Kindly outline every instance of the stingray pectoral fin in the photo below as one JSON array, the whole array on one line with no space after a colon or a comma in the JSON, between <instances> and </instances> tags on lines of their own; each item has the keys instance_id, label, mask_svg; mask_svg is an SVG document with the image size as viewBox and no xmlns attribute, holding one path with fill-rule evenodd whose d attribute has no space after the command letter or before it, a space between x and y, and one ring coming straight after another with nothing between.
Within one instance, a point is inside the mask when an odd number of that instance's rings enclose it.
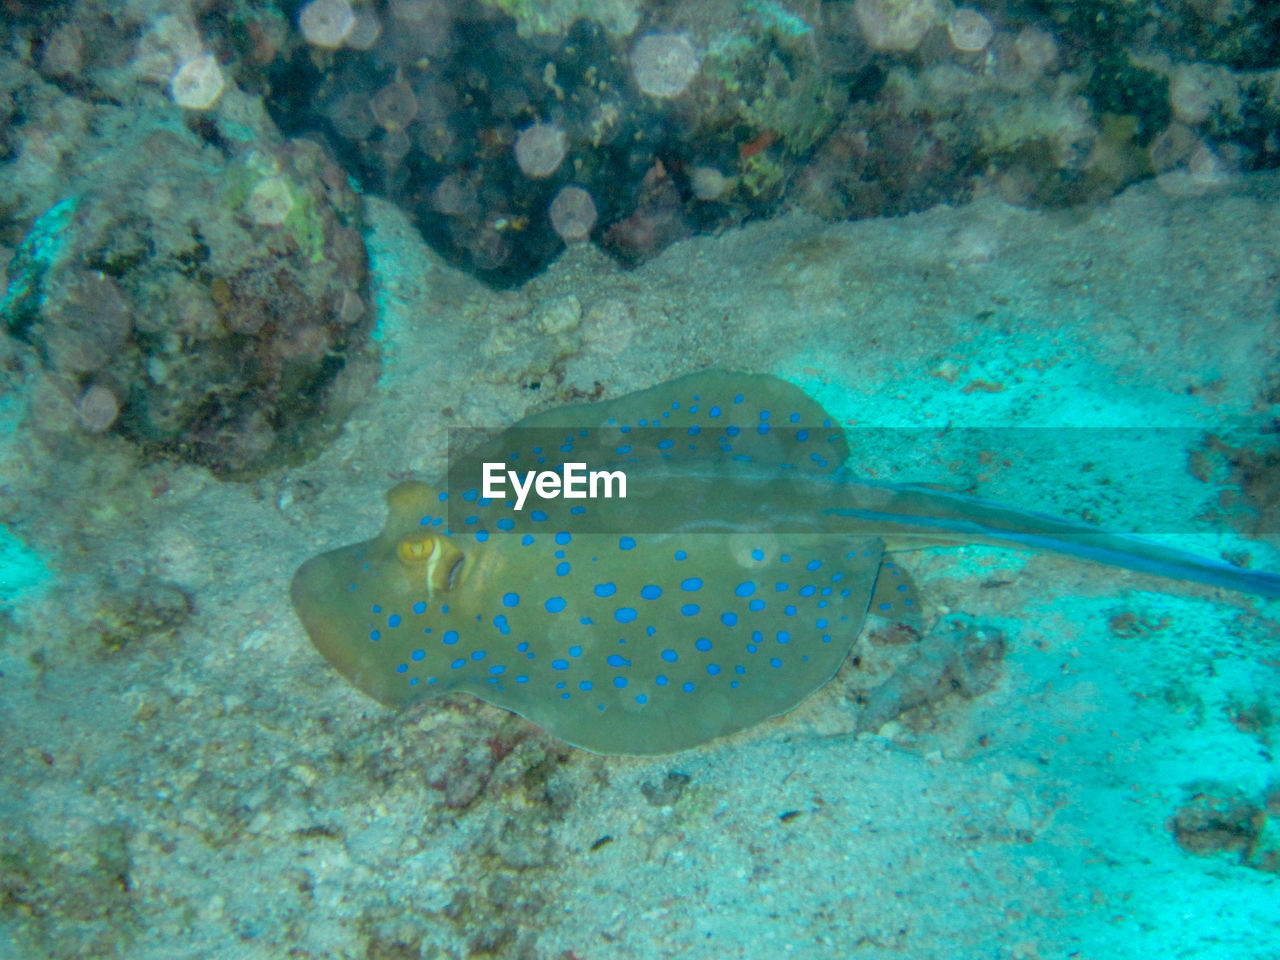
<instances>
[{"instance_id":1,"label":"stingray pectoral fin","mask_svg":"<svg viewBox=\"0 0 1280 960\"><path fill-rule=\"evenodd\" d=\"M610 535L574 535L557 546L564 573L536 579L536 544L526 549L510 537L511 560L505 571L513 605L503 607L512 633L497 636L476 624L485 640L483 663L491 673L461 687L487 701L522 715L570 744L598 753L652 756L688 749L790 711L837 673L863 624L883 553L880 541L809 534L649 534L620 538Z\"/></svg>"},{"instance_id":2,"label":"stingray pectoral fin","mask_svg":"<svg viewBox=\"0 0 1280 960\"><path fill-rule=\"evenodd\" d=\"M409 700L402 685L393 684L384 666L379 642L381 626L370 611L370 605L356 600L357 592L350 589L370 567L370 550L376 540L327 552L309 560L300 567L292 582L291 595L294 608L315 647L330 664L362 691L389 706L397 706Z\"/></svg>"},{"instance_id":3,"label":"stingray pectoral fin","mask_svg":"<svg viewBox=\"0 0 1280 960\"><path fill-rule=\"evenodd\" d=\"M405 658L405 636L412 628L413 610L424 610L433 597L446 594L464 556L455 544L430 523L432 510L440 511L440 502L434 489L419 483L402 483L387 493L388 517L377 538L323 553L305 562L295 574L291 587L292 606L321 656L361 690L388 706L398 706L438 692L427 687L408 686L390 661Z\"/></svg>"}]
</instances>

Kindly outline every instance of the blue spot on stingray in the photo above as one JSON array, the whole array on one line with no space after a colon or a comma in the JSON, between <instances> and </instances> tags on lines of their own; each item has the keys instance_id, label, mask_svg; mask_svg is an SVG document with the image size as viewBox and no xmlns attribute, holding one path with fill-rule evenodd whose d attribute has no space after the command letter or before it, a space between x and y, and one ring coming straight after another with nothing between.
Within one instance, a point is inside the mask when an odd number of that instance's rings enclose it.
<instances>
[{"instance_id":1,"label":"blue spot on stingray","mask_svg":"<svg viewBox=\"0 0 1280 960\"><path fill-rule=\"evenodd\" d=\"M644 694L638 694L635 699L637 703L642 705L647 703L647 696Z\"/></svg>"},{"instance_id":2,"label":"blue spot on stingray","mask_svg":"<svg viewBox=\"0 0 1280 960\"><path fill-rule=\"evenodd\" d=\"M425 612L426 608L426 602L420 601L414 604L412 608L412 612L419 615Z\"/></svg>"},{"instance_id":3,"label":"blue spot on stingray","mask_svg":"<svg viewBox=\"0 0 1280 960\"><path fill-rule=\"evenodd\" d=\"M781 667L781 660L777 658L771 658L769 662L771 666L777 668Z\"/></svg>"},{"instance_id":4,"label":"blue spot on stingray","mask_svg":"<svg viewBox=\"0 0 1280 960\"><path fill-rule=\"evenodd\" d=\"M437 495L438 501L442 502L448 499L448 492L442 492Z\"/></svg>"},{"instance_id":5,"label":"blue spot on stingray","mask_svg":"<svg viewBox=\"0 0 1280 960\"><path fill-rule=\"evenodd\" d=\"M760 412L759 417L761 421L768 421L770 418L770 411L766 410Z\"/></svg>"},{"instance_id":6,"label":"blue spot on stingray","mask_svg":"<svg viewBox=\"0 0 1280 960\"><path fill-rule=\"evenodd\" d=\"M539 509L531 510L530 516L531 520L537 522L545 521L548 518L545 512Z\"/></svg>"},{"instance_id":7,"label":"blue spot on stingray","mask_svg":"<svg viewBox=\"0 0 1280 960\"><path fill-rule=\"evenodd\" d=\"M726 428L726 435L729 437L734 437L738 436L740 432L740 428L735 425L731 425Z\"/></svg>"},{"instance_id":8,"label":"blue spot on stingray","mask_svg":"<svg viewBox=\"0 0 1280 960\"><path fill-rule=\"evenodd\" d=\"M562 550L556 550L554 553L554 557L558 559L564 559L566 553Z\"/></svg>"},{"instance_id":9,"label":"blue spot on stingray","mask_svg":"<svg viewBox=\"0 0 1280 960\"><path fill-rule=\"evenodd\" d=\"M507 619L504 615L495 616L493 623L502 635L508 635L510 632L510 628Z\"/></svg>"},{"instance_id":10,"label":"blue spot on stingray","mask_svg":"<svg viewBox=\"0 0 1280 960\"><path fill-rule=\"evenodd\" d=\"M745 674L745 668L741 665L736 665L734 669L737 674L741 675Z\"/></svg>"},{"instance_id":11,"label":"blue spot on stingray","mask_svg":"<svg viewBox=\"0 0 1280 960\"><path fill-rule=\"evenodd\" d=\"M626 607L616 609L614 613L615 620L621 623L628 623L634 621L637 617L637 612L634 608Z\"/></svg>"},{"instance_id":12,"label":"blue spot on stingray","mask_svg":"<svg viewBox=\"0 0 1280 960\"><path fill-rule=\"evenodd\" d=\"M526 652L529 646L528 642L521 641L517 646L517 650L520 652Z\"/></svg>"},{"instance_id":13,"label":"blue spot on stingray","mask_svg":"<svg viewBox=\"0 0 1280 960\"><path fill-rule=\"evenodd\" d=\"M628 684L627 678L619 676L613 678L613 684L617 689L625 688Z\"/></svg>"},{"instance_id":14,"label":"blue spot on stingray","mask_svg":"<svg viewBox=\"0 0 1280 960\"><path fill-rule=\"evenodd\" d=\"M576 658L581 656L582 648L580 645L571 645L568 650L569 655Z\"/></svg>"},{"instance_id":15,"label":"blue spot on stingray","mask_svg":"<svg viewBox=\"0 0 1280 960\"><path fill-rule=\"evenodd\" d=\"M657 444L657 448L661 450L666 450L670 449L674 446L674 442L669 439L664 439Z\"/></svg>"},{"instance_id":16,"label":"blue spot on stingray","mask_svg":"<svg viewBox=\"0 0 1280 960\"><path fill-rule=\"evenodd\" d=\"M471 502L476 501L479 495L479 491L475 489L469 489L463 493L462 497L464 501Z\"/></svg>"},{"instance_id":17,"label":"blue spot on stingray","mask_svg":"<svg viewBox=\"0 0 1280 960\"><path fill-rule=\"evenodd\" d=\"M695 436L699 434L701 430L700 426L695 425L688 428L688 435Z\"/></svg>"},{"instance_id":18,"label":"blue spot on stingray","mask_svg":"<svg viewBox=\"0 0 1280 960\"><path fill-rule=\"evenodd\" d=\"M514 527L514 520L507 517L498 519L495 525L499 530L506 531L511 531Z\"/></svg>"},{"instance_id":19,"label":"blue spot on stingray","mask_svg":"<svg viewBox=\"0 0 1280 960\"><path fill-rule=\"evenodd\" d=\"M720 416L722 412L720 406L712 406L707 413L710 418L716 418Z\"/></svg>"},{"instance_id":20,"label":"blue spot on stingray","mask_svg":"<svg viewBox=\"0 0 1280 960\"><path fill-rule=\"evenodd\" d=\"M636 541L631 536L624 536L619 539L619 549L624 550L628 550L633 549L636 545Z\"/></svg>"},{"instance_id":21,"label":"blue spot on stingray","mask_svg":"<svg viewBox=\"0 0 1280 960\"><path fill-rule=\"evenodd\" d=\"M758 561L762 561L764 558L764 552L760 549L753 549L751 553L751 559Z\"/></svg>"},{"instance_id":22,"label":"blue spot on stingray","mask_svg":"<svg viewBox=\"0 0 1280 960\"><path fill-rule=\"evenodd\" d=\"M712 644L710 640L704 637L705 638L699 638L695 643L695 648L702 652L709 652L712 648Z\"/></svg>"},{"instance_id":23,"label":"blue spot on stingray","mask_svg":"<svg viewBox=\"0 0 1280 960\"><path fill-rule=\"evenodd\" d=\"M666 662L676 662L678 659L678 654L673 649L666 649L661 652L661 658Z\"/></svg>"},{"instance_id":24,"label":"blue spot on stingray","mask_svg":"<svg viewBox=\"0 0 1280 960\"><path fill-rule=\"evenodd\" d=\"M888 602L881 602L878 608L883 611L891 609L892 604Z\"/></svg>"},{"instance_id":25,"label":"blue spot on stingray","mask_svg":"<svg viewBox=\"0 0 1280 960\"><path fill-rule=\"evenodd\" d=\"M735 626L738 622L738 618L736 614L730 611L722 613L721 620L726 626Z\"/></svg>"},{"instance_id":26,"label":"blue spot on stingray","mask_svg":"<svg viewBox=\"0 0 1280 960\"><path fill-rule=\"evenodd\" d=\"M655 685L660 686L666 686L670 680L664 675L657 675L654 679Z\"/></svg>"},{"instance_id":27,"label":"blue spot on stingray","mask_svg":"<svg viewBox=\"0 0 1280 960\"><path fill-rule=\"evenodd\" d=\"M425 655L425 651L421 649L414 649L411 654L411 659L414 661L420 661L424 659Z\"/></svg>"},{"instance_id":28,"label":"blue spot on stingray","mask_svg":"<svg viewBox=\"0 0 1280 960\"><path fill-rule=\"evenodd\" d=\"M588 617L580 617L580 625L588 626L593 624L592 618Z\"/></svg>"},{"instance_id":29,"label":"blue spot on stingray","mask_svg":"<svg viewBox=\"0 0 1280 960\"><path fill-rule=\"evenodd\" d=\"M526 546L530 545L534 543L534 537L529 534L524 534L521 541L521 546Z\"/></svg>"},{"instance_id":30,"label":"blue spot on stingray","mask_svg":"<svg viewBox=\"0 0 1280 960\"><path fill-rule=\"evenodd\" d=\"M376 604L371 607L371 611L373 614L377 614L381 613L381 606Z\"/></svg>"},{"instance_id":31,"label":"blue spot on stingray","mask_svg":"<svg viewBox=\"0 0 1280 960\"><path fill-rule=\"evenodd\" d=\"M764 609L766 605L765 601L758 599L754 599L749 602L749 609L753 612L758 612Z\"/></svg>"},{"instance_id":32,"label":"blue spot on stingray","mask_svg":"<svg viewBox=\"0 0 1280 960\"><path fill-rule=\"evenodd\" d=\"M613 582L608 582L595 585L594 590L595 595L602 598L612 596L616 591L616 586Z\"/></svg>"},{"instance_id":33,"label":"blue spot on stingray","mask_svg":"<svg viewBox=\"0 0 1280 960\"><path fill-rule=\"evenodd\" d=\"M630 661L618 654L612 654L606 660L607 664L614 667L624 667L632 665Z\"/></svg>"},{"instance_id":34,"label":"blue spot on stingray","mask_svg":"<svg viewBox=\"0 0 1280 960\"><path fill-rule=\"evenodd\" d=\"M796 614L797 608L793 605L788 605L784 607L784 614L787 616L792 616Z\"/></svg>"},{"instance_id":35,"label":"blue spot on stingray","mask_svg":"<svg viewBox=\"0 0 1280 960\"><path fill-rule=\"evenodd\" d=\"M735 395L733 402L736 404L741 404L744 400L744 395L740 393Z\"/></svg>"},{"instance_id":36,"label":"blue spot on stingray","mask_svg":"<svg viewBox=\"0 0 1280 960\"><path fill-rule=\"evenodd\" d=\"M907 590L907 584L901 584L896 587L898 592L903 592Z\"/></svg>"},{"instance_id":37,"label":"blue spot on stingray","mask_svg":"<svg viewBox=\"0 0 1280 960\"><path fill-rule=\"evenodd\" d=\"M593 687L592 682L587 680L579 682L579 689L585 692L590 691Z\"/></svg>"},{"instance_id":38,"label":"blue spot on stingray","mask_svg":"<svg viewBox=\"0 0 1280 960\"><path fill-rule=\"evenodd\" d=\"M475 533L475 538L477 542L486 542L489 538L489 532L482 530Z\"/></svg>"},{"instance_id":39,"label":"blue spot on stingray","mask_svg":"<svg viewBox=\"0 0 1280 960\"><path fill-rule=\"evenodd\" d=\"M805 585L799 592L800 596L805 597L813 596L816 592L816 588L811 585Z\"/></svg>"},{"instance_id":40,"label":"blue spot on stingray","mask_svg":"<svg viewBox=\"0 0 1280 960\"><path fill-rule=\"evenodd\" d=\"M695 689L695 685L691 682L687 682L682 685L682 690L687 693L691 692Z\"/></svg>"},{"instance_id":41,"label":"blue spot on stingray","mask_svg":"<svg viewBox=\"0 0 1280 960\"><path fill-rule=\"evenodd\" d=\"M708 674L714 676L719 674L721 669L718 664L707 664L706 670Z\"/></svg>"},{"instance_id":42,"label":"blue spot on stingray","mask_svg":"<svg viewBox=\"0 0 1280 960\"><path fill-rule=\"evenodd\" d=\"M816 621L816 627L820 629L824 629L828 626L828 622L826 618L821 618Z\"/></svg>"},{"instance_id":43,"label":"blue spot on stingray","mask_svg":"<svg viewBox=\"0 0 1280 960\"><path fill-rule=\"evenodd\" d=\"M784 582L778 582L776 585L776 592L783 592L789 590L789 584Z\"/></svg>"},{"instance_id":44,"label":"blue spot on stingray","mask_svg":"<svg viewBox=\"0 0 1280 960\"><path fill-rule=\"evenodd\" d=\"M388 617L387 625L391 628L395 628L399 626L401 622L400 616L396 614L393 614Z\"/></svg>"},{"instance_id":45,"label":"blue spot on stingray","mask_svg":"<svg viewBox=\"0 0 1280 960\"><path fill-rule=\"evenodd\" d=\"M630 453L633 448L629 445L623 445L616 448L615 452L620 455L624 455Z\"/></svg>"},{"instance_id":46,"label":"blue spot on stingray","mask_svg":"<svg viewBox=\"0 0 1280 960\"><path fill-rule=\"evenodd\" d=\"M776 636L776 639L779 644L785 644L789 643L791 638L789 632L785 631L779 631Z\"/></svg>"},{"instance_id":47,"label":"blue spot on stingray","mask_svg":"<svg viewBox=\"0 0 1280 960\"><path fill-rule=\"evenodd\" d=\"M684 561L687 557L687 552L681 549L676 551L674 555L674 559L678 561Z\"/></svg>"},{"instance_id":48,"label":"blue spot on stingray","mask_svg":"<svg viewBox=\"0 0 1280 960\"><path fill-rule=\"evenodd\" d=\"M380 640L380 631L375 629L371 631L369 636L370 640L375 642Z\"/></svg>"},{"instance_id":49,"label":"blue spot on stingray","mask_svg":"<svg viewBox=\"0 0 1280 960\"><path fill-rule=\"evenodd\" d=\"M800 418L798 413L791 413L788 420L792 423L798 423Z\"/></svg>"},{"instance_id":50,"label":"blue spot on stingray","mask_svg":"<svg viewBox=\"0 0 1280 960\"><path fill-rule=\"evenodd\" d=\"M802 429L797 431L796 436L797 441L802 442L808 441L809 434L807 430Z\"/></svg>"},{"instance_id":51,"label":"blue spot on stingray","mask_svg":"<svg viewBox=\"0 0 1280 960\"><path fill-rule=\"evenodd\" d=\"M452 661L450 665L451 669L459 669L466 665L466 660L459 658Z\"/></svg>"},{"instance_id":52,"label":"blue spot on stingray","mask_svg":"<svg viewBox=\"0 0 1280 960\"><path fill-rule=\"evenodd\" d=\"M569 574L570 570L570 564L567 562L562 562L557 565L555 571L558 576L565 576Z\"/></svg>"},{"instance_id":53,"label":"blue spot on stingray","mask_svg":"<svg viewBox=\"0 0 1280 960\"><path fill-rule=\"evenodd\" d=\"M767 435L770 431L770 425L767 423L762 423L757 426L757 433L760 435Z\"/></svg>"},{"instance_id":54,"label":"blue spot on stingray","mask_svg":"<svg viewBox=\"0 0 1280 960\"><path fill-rule=\"evenodd\" d=\"M557 613L563 611L566 606L566 601L560 597L551 597L545 603L545 608L550 613Z\"/></svg>"},{"instance_id":55,"label":"blue spot on stingray","mask_svg":"<svg viewBox=\"0 0 1280 960\"><path fill-rule=\"evenodd\" d=\"M738 584L734 591L735 595L739 597L745 598L753 595L756 589L756 583L749 581Z\"/></svg>"},{"instance_id":56,"label":"blue spot on stingray","mask_svg":"<svg viewBox=\"0 0 1280 960\"><path fill-rule=\"evenodd\" d=\"M641 588L640 594L642 598L651 600L659 598L662 594L661 588L655 585L647 585Z\"/></svg>"},{"instance_id":57,"label":"blue spot on stingray","mask_svg":"<svg viewBox=\"0 0 1280 960\"><path fill-rule=\"evenodd\" d=\"M552 661L551 665L553 669L560 671L567 670L569 665L567 661L562 659L557 659Z\"/></svg>"},{"instance_id":58,"label":"blue spot on stingray","mask_svg":"<svg viewBox=\"0 0 1280 960\"><path fill-rule=\"evenodd\" d=\"M822 561L815 559L806 564L806 570L815 571L819 569L822 565Z\"/></svg>"},{"instance_id":59,"label":"blue spot on stingray","mask_svg":"<svg viewBox=\"0 0 1280 960\"><path fill-rule=\"evenodd\" d=\"M567 532L559 532L555 534L554 541L557 544L562 546L568 544L571 540L571 535Z\"/></svg>"},{"instance_id":60,"label":"blue spot on stingray","mask_svg":"<svg viewBox=\"0 0 1280 960\"><path fill-rule=\"evenodd\" d=\"M696 591L701 589L703 585L703 581L697 577L692 577L686 579L681 582L681 588L688 592Z\"/></svg>"},{"instance_id":61,"label":"blue spot on stingray","mask_svg":"<svg viewBox=\"0 0 1280 960\"><path fill-rule=\"evenodd\" d=\"M518 594L513 592L508 592L503 595L502 602L505 607L512 608L518 605L520 598Z\"/></svg>"},{"instance_id":62,"label":"blue spot on stingray","mask_svg":"<svg viewBox=\"0 0 1280 960\"><path fill-rule=\"evenodd\" d=\"M442 636L442 642L446 645L452 645L457 643L459 638L458 632L455 630L447 630Z\"/></svg>"},{"instance_id":63,"label":"blue spot on stingray","mask_svg":"<svg viewBox=\"0 0 1280 960\"><path fill-rule=\"evenodd\" d=\"M494 665L489 668L489 673L492 675L496 675L504 673L506 668L504 665Z\"/></svg>"},{"instance_id":64,"label":"blue spot on stingray","mask_svg":"<svg viewBox=\"0 0 1280 960\"><path fill-rule=\"evenodd\" d=\"M700 608L697 604L686 604L681 607L681 613L685 616L694 616L699 612Z\"/></svg>"}]
</instances>

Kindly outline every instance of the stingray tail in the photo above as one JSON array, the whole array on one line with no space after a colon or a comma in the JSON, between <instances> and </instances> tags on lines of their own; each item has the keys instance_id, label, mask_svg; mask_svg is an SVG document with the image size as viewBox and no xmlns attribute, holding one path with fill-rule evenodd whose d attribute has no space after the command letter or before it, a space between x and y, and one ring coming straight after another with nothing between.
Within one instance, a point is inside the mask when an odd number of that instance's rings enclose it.
<instances>
[{"instance_id":1,"label":"stingray tail","mask_svg":"<svg viewBox=\"0 0 1280 960\"><path fill-rule=\"evenodd\" d=\"M1136 537L1105 532L1101 528L1043 514L1010 508L985 500L924 486L857 484L861 489L857 501L871 506L856 508L833 508L827 513L848 519L860 534L878 526L880 535L930 538L955 542L983 542L1062 553L1105 564L1176 579L1188 580L1268 598L1280 598L1280 574L1244 569Z\"/></svg>"}]
</instances>

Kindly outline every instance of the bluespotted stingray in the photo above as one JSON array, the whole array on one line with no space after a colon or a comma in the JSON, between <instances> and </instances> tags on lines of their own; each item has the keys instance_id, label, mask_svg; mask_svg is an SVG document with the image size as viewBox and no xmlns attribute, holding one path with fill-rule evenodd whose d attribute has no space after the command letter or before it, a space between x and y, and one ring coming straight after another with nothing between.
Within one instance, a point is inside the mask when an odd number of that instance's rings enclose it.
<instances>
[{"instance_id":1,"label":"bluespotted stingray","mask_svg":"<svg viewBox=\"0 0 1280 960\"><path fill-rule=\"evenodd\" d=\"M684 750L782 714L827 682L845 659L869 612L910 623L920 617L916 588L885 552L921 539L988 543L1068 553L1089 560L1270 597L1280 596L1280 575L1245 570L1086 525L1026 512L925 486L870 484L846 473L847 439L822 408L796 387L771 376L714 371L699 373L610 401L560 408L522 421L450 466L447 492L413 481L388 492L389 515L378 537L316 556L300 567L291 586L295 609L319 652L358 688L390 707L460 691L515 712L569 743L600 754L657 755ZM627 498L544 499L514 510L514 499L481 496L484 462L501 463L513 471L561 471L568 462L627 473Z\"/></svg>"}]
</instances>

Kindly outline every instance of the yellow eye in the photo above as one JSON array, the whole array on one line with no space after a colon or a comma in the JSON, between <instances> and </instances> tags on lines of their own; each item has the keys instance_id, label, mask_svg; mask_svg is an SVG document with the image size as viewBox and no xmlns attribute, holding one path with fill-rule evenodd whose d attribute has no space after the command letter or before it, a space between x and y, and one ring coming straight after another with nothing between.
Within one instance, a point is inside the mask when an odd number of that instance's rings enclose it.
<instances>
[{"instance_id":1,"label":"yellow eye","mask_svg":"<svg viewBox=\"0 0 1280 960\"><path fill-rule=\"evenodd\" d=\"M415 537L407 537L401 540L397 549L398 556L403 561L408 563L427 562L439 547L438 537L428 534Z\"/></svg>"},{"instance_id":2,"label":"yellow eye","mask_svg":"<svg viewBox=\"0 0 1280 960\"><path fill-rule=\"evenodd\" d=\"M425 564L425 580L429 594L451 590L465 560L462 552L448 540L431 534L418 534L401 539L397 546L397 555L402 562L412 565Z\"/></svg>"}]
</instances>

